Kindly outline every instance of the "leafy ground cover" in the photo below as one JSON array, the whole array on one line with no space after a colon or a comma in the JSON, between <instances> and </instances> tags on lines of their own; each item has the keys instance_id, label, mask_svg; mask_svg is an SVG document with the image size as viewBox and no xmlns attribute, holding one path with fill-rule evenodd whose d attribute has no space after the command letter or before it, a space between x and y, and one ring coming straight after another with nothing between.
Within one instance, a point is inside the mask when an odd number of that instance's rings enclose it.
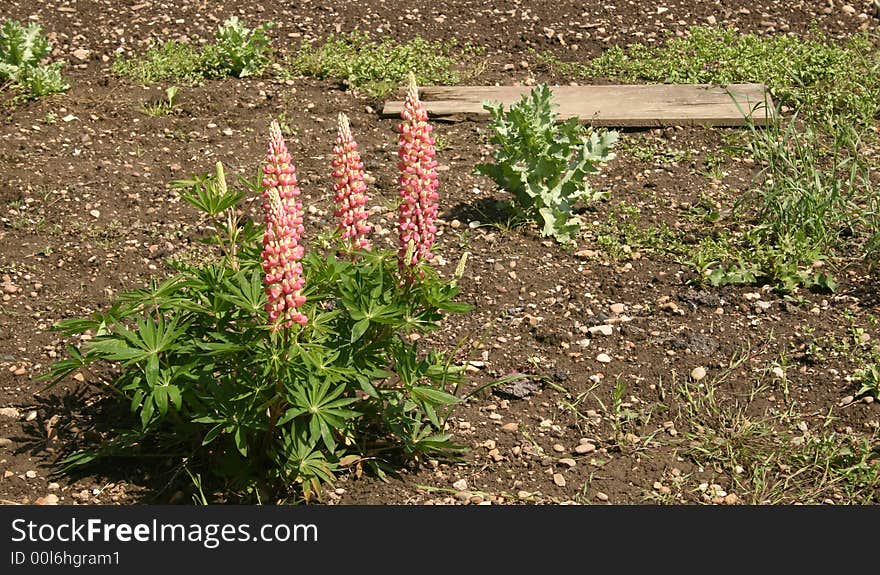
<instances>
[{"instance_id":1,"label":"leafy ground cover","mask_svg":"<svg viewBox=\"0 0 880 575\"><path fill-rule=\"evenodd\" d=\"M351 78L393 85L412 46L435 46L440 73L425 81L516 84L664 80L671 71L713 70L710 60L740 62L724 69L757 70L775 88L786 108L781 125L765 130L670 128L621 132L612 158L586 179L597 195L573 208L582 227L565 246L509 211L510 194L474 169L495 159L490 124L436 124L440 204L435 263L441 278L452 278L463 253L470 252L458 299L473 306L470 312L445 318L441 328L419 336L419 347L447 352L467 376L443 430L468 450L458 459L431 455L405 459L384 479L366 466L350 466L321 497L323 503L719 503L877 503L880 468L877 389L876 199L878 155L876 89L868 73L876 63L877 21L869 6L809 2L784 14L759 0L718 6L701 3L606 5L531 2L528 8L416 2L400 6L325 3L319 8L238 3L239 13L203 14L199 3L107 3L115 18L97 17L91 7L5 2L10 18L38 21L54 47L52 61L64 60L68 92L23 103L6 100L0 149L2 313L0 320L0 495L6 502L120 503L252 500L253 493L208 481L185 455L148 454L57 475L59 460L112 438L130 409L96 384L114 372L75 371L48 392L38 377L97 333L72 336L52 331L55 322L106 310L120 294L165 280L183 265L203 266L216 223L186 202L175 182L212 171L222 161L229 181L252 180L265 154L265 127L277 118L298 166L306 237L316 237L333 222L333 182L328 168L339 111L348 114L364 158L376 247L395 249L398 157L393 138L398 121L378 119L379 93ZM217 29L233 14L250 29L270 21L266 65L252 75L133 78L117 62L149 63L149 49L170 41L183 54L201 54L217 41ZM319 65L293 66L305 43L319 48L332 36L366 35L389 64L360 63L357 74ZM803 40L787 57L785 70L817 75L786 97L792 77L773 71L788 36ZM821 115L811 115L823 91L852 85L846 99L827 98ZM259 222L259 194L242 197L242 214ZM163 101L169 113L147 112Z\"/></svg>"}]
</instances>

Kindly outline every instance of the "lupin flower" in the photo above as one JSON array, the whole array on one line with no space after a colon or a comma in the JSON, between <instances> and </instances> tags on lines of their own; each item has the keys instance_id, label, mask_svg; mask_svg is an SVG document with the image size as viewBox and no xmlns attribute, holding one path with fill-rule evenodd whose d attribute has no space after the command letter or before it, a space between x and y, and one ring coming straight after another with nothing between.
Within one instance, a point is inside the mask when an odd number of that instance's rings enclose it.
<instances>
[{"instance_id":1,"label":"lupin flower","mask_svg":"<svg viewBox=\"0 0 880 575\"><path fill-rule=\"evenodd\" d=\"M409 88L401 115L403 120L399 127L399 194L402 201L398 210L397 228L400 242L398 256L401 273L407 278L411 277L411 269L421 261L432 259L431 248L434 242L437 229L434 223L438 213L438 183L435 157L435 143L424 104L420 101L414 75L409 73Z\"/></svg>"},{"instance_id":2,"label":"lupin flower","mask_svg":"<svg viewBox=\"0 0 880 575\"><path fill-rule=\"evenodd\" d=\"M268 142L266 163L263 168L263 207L266 226L263 238L262 263L264 274L264 286L268 301L265 306L272 331L292 327L294 323L305 324L308 318L299 311L306 299L301 293L304 283L302 266L300 261L305 251L300 242L303 231L302 206L299 199L300 191L297 185L296 172L277 121L273 121L270 126L270 137Z\"/></svg>"},{"instance_id":3,"label":"lupin flower","mask_svg":"<svg viewBox=\"0 0 880 575\"><path fill-rule=\"evenodd\" d=\"M340 113L338 119L338 133L333 151L333 158L332 162L334 183L333 187L335 194L334 199L336 207L334 212L343 241L352 248L370 250L372 245L367 237L371 228L366 222L368 214L365 207L367 201L364 177L364 166L361 160L357 144L351 133L349 121L345 114Z\"/></svg>"}]
</instances>

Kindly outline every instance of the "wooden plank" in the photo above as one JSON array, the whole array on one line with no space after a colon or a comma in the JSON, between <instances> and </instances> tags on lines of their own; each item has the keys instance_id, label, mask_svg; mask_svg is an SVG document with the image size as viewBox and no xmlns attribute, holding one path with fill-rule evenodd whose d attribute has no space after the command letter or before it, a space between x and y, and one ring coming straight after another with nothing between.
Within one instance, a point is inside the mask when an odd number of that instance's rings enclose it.
<instances>
[{"instance_id":1,"label":"wooden plank","mask_svg":"<svg viewBox=\"0 0 880 575\"><path fill-rule=\"evenodd\" d=\"M559 105L555 109L561 120L576 117L595 126L616 127L653 127L674 125L733 126L745 125L749 116L755 125L765 125L772 120L774 113L773 103L763 84L731 84L724 86L697 84L650 84L640 85L551 86L554 102ZM501 102L507 107L519 101L521 96L530 92L531 87L489 86L455 86L451 87L424 87L419 94L433 120L456 121L471 119L487 119L488 113L483 107L483 101ZM386 117L399 116L403 106L403 101L387 101L381 114Z\"/></svg>"}]
</instances>

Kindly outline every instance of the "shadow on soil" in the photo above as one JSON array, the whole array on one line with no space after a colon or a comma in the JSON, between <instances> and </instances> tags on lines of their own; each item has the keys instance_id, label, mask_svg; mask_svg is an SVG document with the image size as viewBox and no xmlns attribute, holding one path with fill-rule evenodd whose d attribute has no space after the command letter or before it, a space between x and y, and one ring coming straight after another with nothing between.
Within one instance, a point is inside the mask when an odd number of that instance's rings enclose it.
<instances>
[{"instance_id":1,"label":"shadow on soil","mask_svg":"<svg viewBox=\"0 0 880 575\"><path fill-rule=\"evenodd\" d=\"M15 455L28 455L36 459L48 458L49 479L60 480L63 476L69 484L88 477L88 484L106 485L122 483L136 487L125 492L125 503L153 504L186 503L190 499L184 494L192 491L193 486L184 469L165 456L113 457L90 462L86 465L65 469L64 461L75 454L91 450L106 444L114 434L114 429L134 427L134 421L127 402L116 398L97 395L89 388L81 386L75 389L59 389L50 394L34 396L37 418L22 424L23 437L14 438L18 446Z\"/></svg>"}]
</instances>

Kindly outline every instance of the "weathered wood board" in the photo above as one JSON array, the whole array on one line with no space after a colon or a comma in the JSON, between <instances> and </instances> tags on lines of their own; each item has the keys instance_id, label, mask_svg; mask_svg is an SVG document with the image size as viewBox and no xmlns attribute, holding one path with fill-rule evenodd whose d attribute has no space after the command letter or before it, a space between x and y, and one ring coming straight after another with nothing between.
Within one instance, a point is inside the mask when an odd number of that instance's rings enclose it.
<instances>
[{"instance_id":1,"label":"weathered wood board","mask_svg":"<svg viewBox=\"0 0 880 575\"><path fill-rule=\"evenodd\" d=\"M774 106L764 84L731 84L724 86L697 84L650 84L646 85L616 85L552 86L553 101L559 106L555 109L561 120L575 117L594 126L617 127L651 127L675 125L730 126L743 126L750 120L755 125L765 125L774 118ZM432 120L457 121L488 118L488 113L483 107L483 101L502 102L506 107L519 101L521 96L530 92L530 87L490 86L464 86L421 88L420 95ZM381 114L386 117L399 116L403 106L403 101L387 101Z\"/></svg>"}]
</instances>

